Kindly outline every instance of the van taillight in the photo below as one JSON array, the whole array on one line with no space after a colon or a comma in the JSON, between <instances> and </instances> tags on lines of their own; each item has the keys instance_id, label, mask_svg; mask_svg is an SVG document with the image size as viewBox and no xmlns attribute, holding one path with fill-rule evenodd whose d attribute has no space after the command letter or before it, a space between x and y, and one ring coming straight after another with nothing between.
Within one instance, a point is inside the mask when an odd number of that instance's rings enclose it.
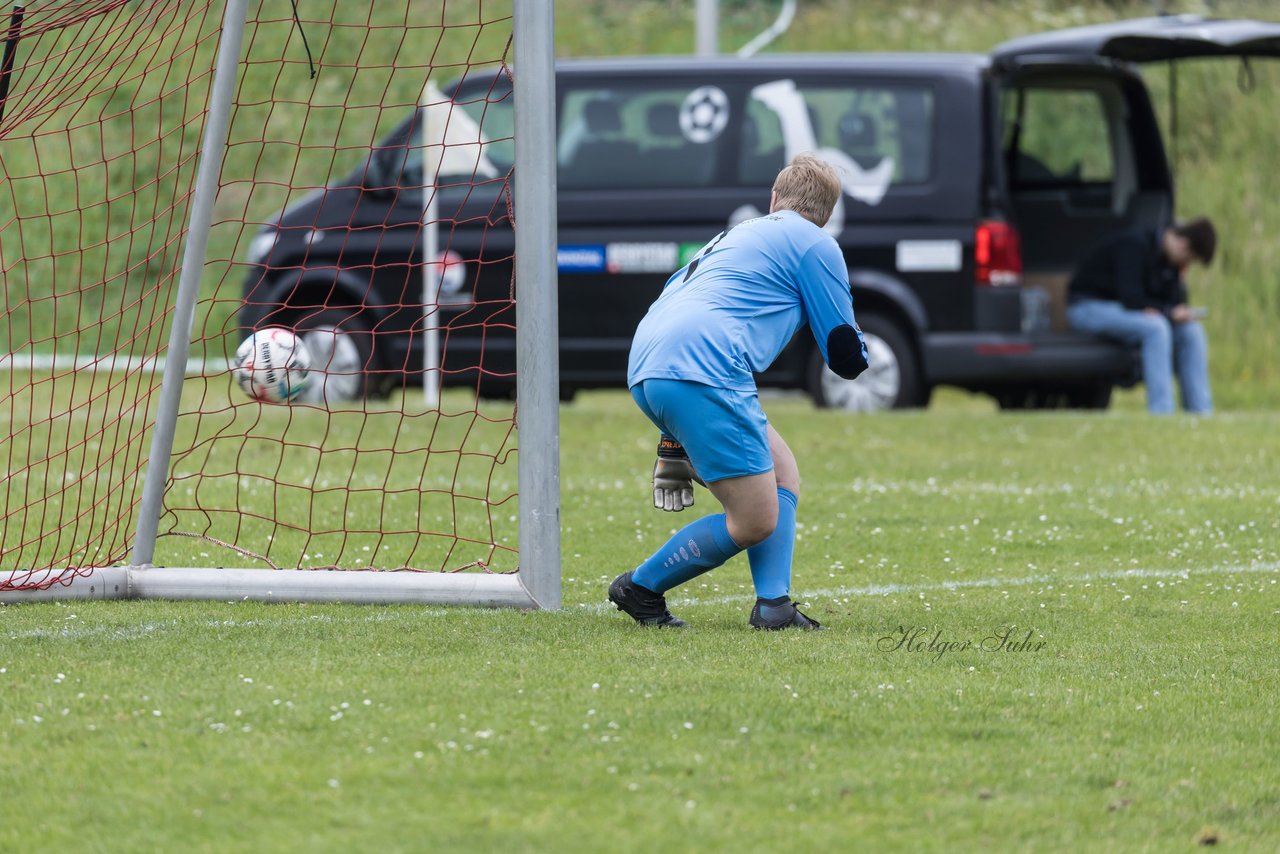
<instances>
[{"instance_id":1,"label":"van taillight","mask_svg":"<svg viewBox=\"0 0 1280 854\"><path fill-rule=\"evenodd\" d=\"M1022 264L1020 238L1016 229L1006 222L991 220L979 222L976 230L974 255L976 283L983 286L1015 286L1021 284Z\"/></svg>"}]
</instances>

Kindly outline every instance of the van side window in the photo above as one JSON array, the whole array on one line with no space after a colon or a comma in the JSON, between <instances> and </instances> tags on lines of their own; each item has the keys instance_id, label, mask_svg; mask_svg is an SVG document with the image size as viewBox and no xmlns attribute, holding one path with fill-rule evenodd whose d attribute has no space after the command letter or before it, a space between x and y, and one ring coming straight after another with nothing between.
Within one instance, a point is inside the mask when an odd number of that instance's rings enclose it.
<instances>
[{"instance_id":1,"label":"van side window","mask_svg":"<svg viewBox=\"0 0 1280 854\"><path fill-rule=\"evenodd\" d=\"M1066 186L1111 183L1114 178L1113 148L1107 115L1107 106L1100 92L1094 89L1068 88L1025 88L1004 93L1004 150L1011 183L1015 186Z\"/></svg>"},{"instance_id":2,"label":"van side window","mask_svg":"<svg viewBox=\"0 0 1280 854\"><path fill-rule=\"evenodd\" d=\"M739 179L743 184L752 185L771 186L780 170L786 165L787 159L781 119L777 113L757 98L751 96L746 103L739 158Z\"/></svg>"},{"instance_id":3,"label":"van side window","mask_svg":"<svg viewBox=\"0 0 1280 854\"><path fill-rule=\"evenodd\" d=\"M765 82L753 88L747 100L738 165L739 182L748 185L769 185L785 163L802 150L826 150L834 161L845 160L847 171L882 175L892 184L915 184L927 182L931 174L933 127L933 94L927 87L880 85L860 87L803 83L785 79Z\"/></svg>"},{"instance_id":4,"label":"van side window","mask_svg":"<svg viewBox=\"0 0 1280 854\"><path fill-rule=\"evenodd\" d=\"M558 147L558 184L565 189L695 188L713 185L721 147L729 121L729 103L723 91L714 86L627 85L575 89L566 92L561 110Z\"/></svg>"}]
</instances>

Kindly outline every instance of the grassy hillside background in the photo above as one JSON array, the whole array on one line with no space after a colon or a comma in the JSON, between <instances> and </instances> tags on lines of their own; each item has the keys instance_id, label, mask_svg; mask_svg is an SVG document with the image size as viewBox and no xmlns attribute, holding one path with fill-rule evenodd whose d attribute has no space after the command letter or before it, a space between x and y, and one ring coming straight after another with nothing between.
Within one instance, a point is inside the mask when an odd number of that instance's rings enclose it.
<instances>
[{"instance_id":1,"label":"grassy hillside background","mask_svg":"<svg viewBox=\"0 0 1280 854\"><path fill-rule=\"evenodd\" d=\"M129 6L119 14L137 17L146 49L121 39L96 39L80 67L111 69L95 76L73 67L34 64L40 52L57 52L49 37L25 43L0 141L0 167L10 184L0 195L0 268L4 269L7 309L0 327L0 350L51 349L66 350L152 352L166 335L162 315L172 290L179 224L185 222L220 3L199 16L181 2L143 15ZM299 0L300 20L319 74L310 79L306 51L285 0L253 2L228 157L216 213L196 337L216 356L234 341L233 319L244 272L233 264L244 256L257 224L300 195L354 169L372 144L402 118L428 75L443 81L504 55L511 3L443 1L369 4L336 4L329 0ZM1192 280L1193 300L1206 305L1219 404L1226 408L1271 408L1280 398L1280 333L1276 329L1280 259L1280 179L1273 168L1280 111L1280 62L1254 62L1247 76L1235 61L1185 62L1178 75L1178 132L1174 141L1179 215L1208 214L1222 227L1221 261ZM1156 9L1280 20L1280 5L1262 0L1062 2L1054 0L911 2L888 0L803 0L791 29L766 50L772 52L896 50L984 51L1010 37L1042 30L1150 14ZM692 52L693 0L557 0L557 53L566 56ZM721 0L721 49L732 51L772 22L776 3ZM1146 72L1163 122L1169 127L1169 72L1163 66ZM68 104L33 111L24 123L17 108L48 98L49 91L63 92ZM152 126L161 128L163 144L136 145ZM70 30L58 37L64 50L76 38ZM57 134L60 122L78 126L72 134ZM106 176L96 188L85 176ZM173 71L158 71L170 57Z\"/></svg>"}]
</instances>

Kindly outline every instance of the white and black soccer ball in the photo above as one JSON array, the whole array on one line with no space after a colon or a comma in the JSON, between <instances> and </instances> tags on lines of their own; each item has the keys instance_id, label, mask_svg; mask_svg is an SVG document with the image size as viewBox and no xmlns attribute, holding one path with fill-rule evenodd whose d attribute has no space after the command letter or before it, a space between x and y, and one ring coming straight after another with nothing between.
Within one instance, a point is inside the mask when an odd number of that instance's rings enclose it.
<instances>
[{"instance_id":1,"label":"white and black soccer ball","mask_svg":"<svg viewBox=\"0 0 1280 854\"><path fill-rule=\"evenodd\" d=\"M689 93L682 104L679 115L679 126L686 139L698 144L708 143L717 138L726 127L729 117L729 101L724 91L717 86L701 86Z\"/></svg>"},{"instance_id":2,"label":"white and black soccer ball","mask_svg":"<svg viewBox=\"0 0 1280 854\"><path fill-rule=\"evenodd\" d=\"M304 341L288 329L281 327L267 327L256 331L238 347L233 362L233 375L237 383L246 394L257 401L271 403L287 403L295 400L306 390L312 366L310 354Z\"/></svg>"}]
</instances>

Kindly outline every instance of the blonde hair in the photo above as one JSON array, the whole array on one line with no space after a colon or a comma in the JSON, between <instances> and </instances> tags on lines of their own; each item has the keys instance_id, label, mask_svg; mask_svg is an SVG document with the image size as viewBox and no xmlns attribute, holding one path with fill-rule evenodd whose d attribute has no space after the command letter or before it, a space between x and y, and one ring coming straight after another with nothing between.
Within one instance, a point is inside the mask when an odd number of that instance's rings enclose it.
<instances>
[{"instance_id":1,"label":"blonde hair","mask_svg":"<svg viewBox=\"0 0 1280 854\"><path fill-rule=\"evenodd\" d=\"M813 154L805 152L798 155L780 171L772 187L776 197L773 208L791 210L820 226L825 226L842 191L840 178L834 168Z\"/></svg>"}]
</instances>

